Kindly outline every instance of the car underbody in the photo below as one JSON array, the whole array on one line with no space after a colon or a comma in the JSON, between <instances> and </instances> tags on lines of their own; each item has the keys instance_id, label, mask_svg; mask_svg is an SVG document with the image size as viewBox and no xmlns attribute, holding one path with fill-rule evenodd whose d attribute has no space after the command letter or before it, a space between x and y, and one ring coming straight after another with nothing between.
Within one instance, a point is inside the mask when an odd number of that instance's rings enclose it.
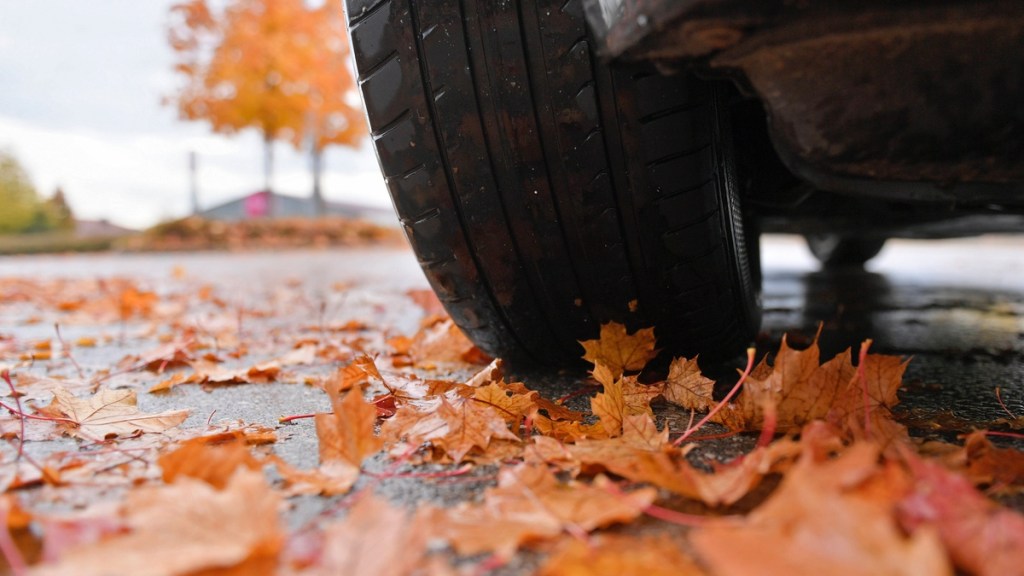
<instances>
[{"instance_id":1,"label":"car underbody","mask_svg":"<svg viewBox=\"0 0 1024 576\"><path fill-rule=\"evenodd\" d=\"M762 230L810 234L825 232L883 236L941 237L1024 231L1024 3L989 1L961 2L801 2L730 0L585 0L588 19L603 58L619 61L653 60L666 74L690 69L707 78L729 78L736 87L734 126L737 144L748 160L749 201L760 212Z\"/></svg>"}]
</instances>

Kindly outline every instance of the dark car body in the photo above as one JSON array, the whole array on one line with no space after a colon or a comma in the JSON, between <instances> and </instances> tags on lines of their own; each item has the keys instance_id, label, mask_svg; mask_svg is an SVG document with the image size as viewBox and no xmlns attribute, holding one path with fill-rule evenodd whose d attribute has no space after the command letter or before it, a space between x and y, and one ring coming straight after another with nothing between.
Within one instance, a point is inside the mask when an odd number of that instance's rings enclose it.
<instances>
[{"instance_id":1,"label":"dark car body","mask_svg":"<svg viewBox=\"0 0 1024 576\"><path fill-rule=\"evenodd\" d=\"M667 71L690 69L706 76L731 78L743 96L755 100L769 143L751 155L775 157L759 163L762 175L777 161L798 185L779 184L778 177L752 191L768 231L872 233L883 236L953 236L989 232L1024 231L1024 37L1024 1L869 1L863 2L756 0L585 0L589 22L603 56L610 60L651 60ZM752 148L759 137L749 130Z\"/></svg>"}]
</instances>

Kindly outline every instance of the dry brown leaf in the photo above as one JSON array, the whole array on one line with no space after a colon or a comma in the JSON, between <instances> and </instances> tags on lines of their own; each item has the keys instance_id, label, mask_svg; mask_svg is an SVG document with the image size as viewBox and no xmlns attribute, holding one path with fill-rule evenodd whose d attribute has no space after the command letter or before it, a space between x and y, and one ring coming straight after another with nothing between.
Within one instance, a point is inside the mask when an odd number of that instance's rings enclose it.
<instances>
[{"instance_id":1,"label":"dry brown leaf","mask_svg":"<svg viewBox=\"0 0 1024 576\"><path fill-rule=\"evenodd\" d=\"M242 433L237 431L209 436L202 436L185 441L175 451L159 456L158 463L162 470L164 483L173 483L177 477L189 477L204 481L218 489L223 489L232 477L237 469L241 467L256 471L260 469L262 465L249 451Z\"/></svg>"},{"instance_id":2,"label":"dry brown leaf","mask_svg":"<svg viewBox=\"0 0 1024 576\"><path fill-rule=\"evenodd\" d=\"M703 376L698 365L697 358L689 359L680 357L674 359L670 365L668 376L665 383L663 395L666 401L688 410L709 411L715 404L712 397L715 382Z\"/></svg>"},{"instance_id":3,"label":"dry brown leaf","mask_svg":"<svg viewBox=\"0 0 1024 576\"><path fill-rule=\"evenodd\" d=\"M613 382L605 385L604 391L595 395L591 400L591 409L594 415L597 416L606 434L611 437L619 436L622 432L623 421L627 413L622 380L617 379Z\"/></svg>"},{"instance_id":4,"label":"dry brown leaf","mask_svg":"<svg viewBox=\"0 0 1024 576\"><path fill-rule=\"evenodd\" d=\"M587 424L572 420L553 420L541 414L534 414L532 422L533 426L540 434L562 442L575 442L581 439L590 438L607 438L608 434L603 424L599 422L594 424Z\"/></svg>"},{"instance_id":5,"label":"dry brown leaf","mask_svg":"<svg viewBox=\"0 0 1024 576\"><path fill-rule=\"evenodd\" d=\"M907 491L908 480L902 468L895 464L879 465L879 447L859 442L835 459L820 459L809 447L770 498L738 525L722 525L699 528L691 533L691 541L700 557L713 573L725 576L754 574L829 575L951 575L952 571L935 531L921 530L907 537L895 521L894 507Z\"/></svg>"},{"instance_id":6,"label":"dry brown leaf","mask_svg":"<svg viewBox=\"0 0 1024 576\"><path fill-rule=\"evenodd\" d=\"M623 435L618 438L591 440L583 439L563 448L579 465L584 472L593 473L606 471L636 482L646 482L713 506L735 503L756 487L765 474L775 470L777 463L791 459L797 452L797 446L789 440L781 440L768 447L758 449L727 464L717 466L713 473L704 472L691 465L685 458L687 450L673 447L668 444L668 430L658 431L653 420L648 415L634 415L626 417Z\"/></svg>"},{"instance_id":7,"label":"dry brown leaf","mask_svg":"<svg viewBox=\"0 0 1024 576\"><path fill-rule=\"evenodd\" d=\"M323 553L320 563L303 574L378 576L403 576L412 574L422 565L428 541L434 531L427 522L425 513L414 516L376 497L372 493L360 496L344 520L326 527L323 536Z\"/></svg>"},{"instance_id":8,"label":"dry brown leaf","mask_svg":"<svg viewBox=\"0 0 1024 576\"><path fill-rule=\"evenodd\" d=\"M352 390L340 399L333 399L334 412L330 414L318 414L315 419L317 436L319 441L319 454L321 463L342 461L359 469L364 458L379 451L383 445L383 440L373 433L377 410L374 406L363 399L359 390Z\"/></svg>"},{"instance_id":9,"label":"dry brown leaf","mask_svg":"<svg viewBox=\"0 0 1024 576\"><path fill-rule=\"evenodd\" d=\"M472 397L473 401L495 408L506 422L513 426L513 430L517 430L525 416L537 408L536 399L539 395L535 392L530 392L526 394L518 394L496 383L492 383L475 389Z\"/></svg>"},{"instance_id":10,"label":"dry brown leaf","mask_svg":"<svg viewBox=\"0 0 1024 576\"><path fill-rule=\"evenodd\" d=\"M255 383L268 383L276 380L281 371L281 366L279 362L273 361L257 364L249 367L233 368L225 368L214 362L202 360L190 363L195 373L188 378L191 383L210 385L221 385Z\"/></svg>"},{"instance_id":11,"label":"dry brown leaf","mask_svg":"<svg viewBox=\"0 0 1024 576\"><path fill-rule=\"evenodd\" d=\"M148 414L140 412L137 407L136 393L131 390L119 390L101 389L92 397L85 399L77 398L64 388L57 387L53 391L53 403L46 409L48 413L56 413L72 422L61 422L61 426L68 430L70 434L94 440L101 440L108 437L132 435L139 432L158 433L180 425L189 416L189 410L179 410L163 412L158 414Z\"/></svg>"},{"instance_id":12,"label":"dry brown leaf","mask_svg":"<svg viewBox=\"0 0 1024 576\"><path fill-rule=\"evenodd\" d=\"M646 488L623 494L613 490L606 479L599 477L590 485L578 482L560 483L544 465L526 463L499 471L499 486L486 490L482 504L463 504L451 509L436 512L435 525L459 554L468 555L491 551L503 557L509 557L522 544L556 537L565 530L588 531L611 524L630 521L638 517L656 498L656 490Z\"/></svg>"},{"instance_id":13,"label":"dry brown leaf","mask_svg":"<svg viewBox=\"0 0 1024 576\"><path fill-rule=\"evenodd\" d=\"M504 388L515 394L520 394L533 395L538 411L542 412L545 416L553 420L583 421L585 414L568 408L557 402L549 400L534 391L529 389L522 382L513 382L502 385Z\"/></svg>"},{"instance_id":14,"label":"dry brown leaf","mask_svg":"<svg viewBox=\"0 0 1024 576\"><path fill-rule=\"evenodd\" d=\"M614 322L601 325L599 339L579 342L585 351L583 358L594 365L603 364L616 376L620 375L627 371L637 371L643 369L646 364L656 356L654 329L650 328L641 329L632 334L627 333L625 326Z\"/></svg>"},{"instance_id":15,"label":"dry brown leaf","mask_svg":"<svg viewBox=\"0 0 1024 576\"><path fill-rule=\"evenodd\" d=\"M221 491L204 482L185 477L168 486L140 488L129 493L122 508L121 517L125 531L89 545L82 545L67 550L54 562L36 566L32 573L41 576L74 574L78 576L107 576L114 574L178 575L216 568L231 568L254 557L275 558L285 536L277 513L282 499L269 488L260 473L240 468Z\"/></svg>"},{"instance_id":16,"label":"dry brown leaf","mask_svg":"<svg viewBox=\"0 0 1024 576\"><path fill-rule=\"evenodd\" d=\"M846 351L819 366L820 351L815 340L806 350L791 349L784 338L772 367L764 359L751 373L735 401L720 411L714 420L736 430L759 430L764 420L766 406L774 405L779 431L796 430L814 420L826 420L849 432L851 437L864 437L864 414L867 409L871 421L873 438L886 441L905 436L901 428L891 418L889 408L898 403L897 394L907 362L895 356L868 354L865 360L863 383L852 363L850 351ZM865 385L867 390L867 404L864 399Z\"/></svg>"},{"instance_id":17,"label":"dry brown leaf","mask_svg":"<svg viewBox=\"0 0 1024 576\"><path fill-rule=\"evenodd\" d=\"M445 319L441 321L423 328L414 336L412 345L409 350L409 355L419 364L430 362L460 362L485 365L493 360L478 349L462 332L451 319Z\"/></svg>"},{"instance_id":18,"label":"dry brown leaf","mask_svg":"<svg viewBox=\"0 0 1024 576\"><path fill-rule=\"evenodd\" d=\"M373 379L383 382L383 378L377 368L373 359L365 355L357 358L338 370L324 382L324 388L330 397L335 397L346 391L356 388L360 389Z\"/></svg>"},{"instance_id":19,"label":"dry brown leaf","mask_svg":"<svg viewBox=\"0 0 1024 576\"><path fill-rule=\"evenodd\" d=\"M196 342L191 339L178 339L146 352L137 357L127 357L119 363L123 368L131 365L143 367L150 371L160 373L166 370L187 366L193 359L192 352L196 346Z\"/></svg>"},{"instance_id":20,"label":"dry brown leaf","mask_svg":"<svg viewBox=\"0 0 1024 576\"><path fill-rule=\"evenodd\" d=\"M932 462L908 454L907 460L914 482L912 491L899 505L900 518L905 527L915 532L933 529L937 530L953 561L961 569L969 573L984 576L1005 576L1009 574L1020 574L1024 563L1024 516L1017 512L999 506L975 490L967 479Z\"/></svg>"},{"instance_id":21,"label":"dry brown leaf","mask_svg":"<svg viewBox=\"0 0 1024 576\"><path fill-rule=\"evenodd\" d=\"M486 452L492 439L502 439L518 442L520 438L510 431L503 416L493 407L478 402L464 401L455 406L444 399L436 414L445 422L444 429L431 439L432 443L443 449L454 461L459 462L474 448Z\"/></svg>"},{"instance_id":22,"label":"dry brown leaf","mask_svg":"<svg viewBox=\"0 0 1024 576\"><path fill-rule=\"evenodd\" d=\"M273 463L287 486L286 494L290 496L299 495L316 495L333 496L348 493L359 477L361 468L342 461L334 461L321 464L317 469L304 470L293 467L278 457L272 455L267 461Z\"/></svg>"},{"instance_id":23,"label":"dry brown leaf","mask_svg":"<svg viewBox=\"0 0 1024 576\"><path fill-rule=\"evenodd\" d=\"M968 435L963 449L966 460L966 473L974 483L990 485L1001 490L1019 490L1024 484L1024 452L1011 448L998 448L990 442L985 431L979 430Z\"/></svg>"},{"instance_id":24,"label":"dry brown leaf","mask_svg":"<svg viewBox=\"0 0 1024 576\"><path fill-rule=\"evenodd\" d=\"M634 576L700 576L706 573L689 557L685 554L682 547L665 534L641 536L630 536L611 534L597 535L589 543L576 538L567 538L540 569L539 576L604 576L611 575Z\"/></svg>"}]
</instances>

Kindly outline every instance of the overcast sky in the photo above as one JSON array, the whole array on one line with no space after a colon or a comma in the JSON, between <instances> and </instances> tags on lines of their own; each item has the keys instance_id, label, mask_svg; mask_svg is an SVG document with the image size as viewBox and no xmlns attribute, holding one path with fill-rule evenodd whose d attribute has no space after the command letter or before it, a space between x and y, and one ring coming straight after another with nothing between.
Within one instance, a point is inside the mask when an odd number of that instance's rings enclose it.
<instances>
[{"instance_id":1,"label":"overcast sky","mask_svg":"<svg viewBox=\"0 0 1024 576\"><path fill-rule=\"evenodd\" d=\"M123 225L141 227L189 212L187 156L191 149L199 154L200 206L208 207L263 187L261 139L251 130L230 138L212 134L205 123L179 121L173 108L160 103L180 82L171 71L172 54L166 42L165 27L171 0L0 0L0 147L12 153L24 164L38 190L46 196L61 185L76 215L83 218L106 218ZM389 201L369 142L357 151L332 147L326 157L324 191L327 198L388 206ZM275 188L284 194L307 195L311 189L308 155L295 152L288 144L277 144Z\"/></svg>"}]
</instances>

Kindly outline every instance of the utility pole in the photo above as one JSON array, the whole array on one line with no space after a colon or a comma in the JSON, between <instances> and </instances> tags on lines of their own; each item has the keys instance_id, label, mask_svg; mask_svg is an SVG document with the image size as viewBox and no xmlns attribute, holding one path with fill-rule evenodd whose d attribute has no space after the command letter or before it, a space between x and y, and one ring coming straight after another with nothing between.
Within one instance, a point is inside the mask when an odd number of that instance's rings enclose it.
<instances>
[{"instance_id":1,"label":"utility pole","mask_svg":"<svg viewBox=\"0 0 1024 576\"><path fill-rule=\"evenodd\" d=\"M189 158L190 189L191 207L191 214L194 216L199 214L198 182L197 173L197 155L195 151L189 151Z\"/></svg>"}]
</instances>

